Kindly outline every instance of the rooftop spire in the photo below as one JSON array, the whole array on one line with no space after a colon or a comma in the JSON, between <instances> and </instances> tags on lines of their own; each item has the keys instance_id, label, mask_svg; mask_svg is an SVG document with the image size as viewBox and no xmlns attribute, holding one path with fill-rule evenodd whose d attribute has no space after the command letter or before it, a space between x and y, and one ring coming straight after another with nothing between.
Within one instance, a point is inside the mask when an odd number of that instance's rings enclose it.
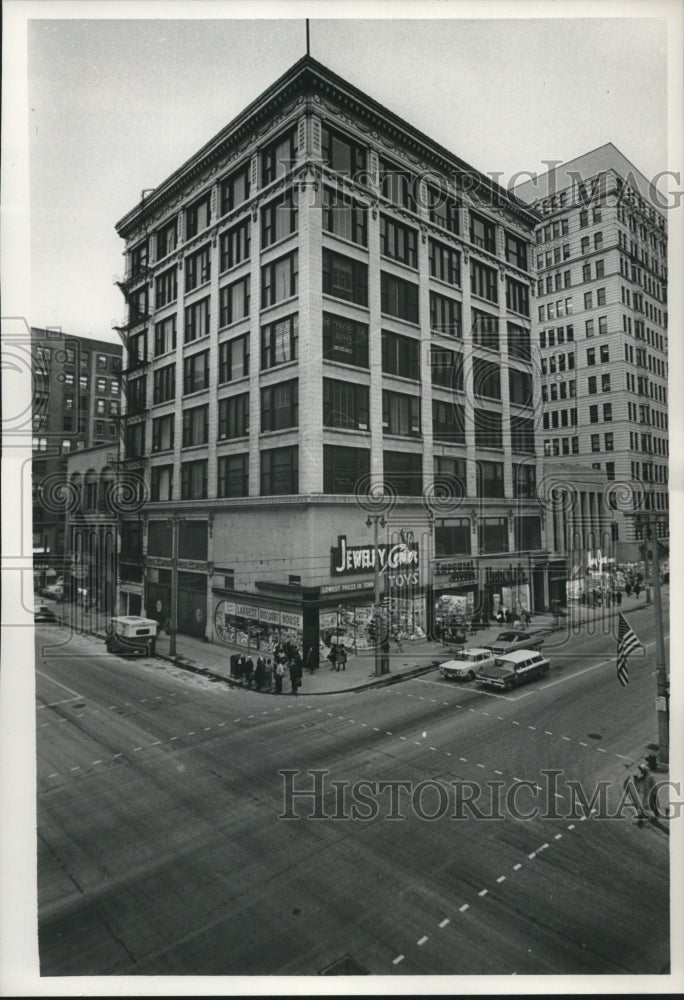
<instances>
[{"instance_id":1,"label":"rooftop spire","mask_svg":"<svg viewBox=\"0 0 684 1000\"><path fill-rule=\"evenodd\" d=\"M309 20L307 17L306 22L306 53L308 57L310 54L310 39L309 24Z\"/></svg>"}]
</instances>

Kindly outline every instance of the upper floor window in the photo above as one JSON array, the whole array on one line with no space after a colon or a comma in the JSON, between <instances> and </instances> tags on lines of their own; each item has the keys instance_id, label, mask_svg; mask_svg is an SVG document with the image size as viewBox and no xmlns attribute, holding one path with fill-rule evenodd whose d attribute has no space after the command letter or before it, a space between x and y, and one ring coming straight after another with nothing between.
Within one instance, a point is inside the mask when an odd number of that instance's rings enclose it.
<instances>
[{"instance_id":1,"label":"upper floor window","mask_svg":"<svg viewBox=\"0 0 684 1000\"><path fill-rule=\"evenodd\" d=\"M507 261L521 269L527 271L528 269L528 256L527 251L528 245L526 241L506 231L505 236L505 256Z\"/></svg>"},{"instance_id":2,"label":"upper floor window","mask_svg":"<svg viewBox=\"0 0 684 1000\"><path fill-rule=\"evenodd\" d=\"M499 337L499 319L495 316L476 309L471 309L472 331L472 339L474 345L498 352L500 348Z\"/></svg>"},{"instance_id":3,"label":"upper floor window","mask_svg":"<svg viewBox=\"0 0 684 1000\"><path fill-rule=\"evenodd\" d=\"M209 351L207 350L184 358L183 385L183 391L184 395L208 388L209 382Z\"/></svg>"},{"instance_id":4,"label":"upper floor window","mask_svg":"<svg viewBox=\"0 0 684 1000\"><path fill-rule=\"evenodd\" d=\"M167 450L171 450L174 446L174 435L175 417L172 413L152 420L152 451L157 452Z\"/></svg>"},{"instance_id":5,"label":"upper floor window","mask_svg":"<svg viewBox=\"0 0 684 1000\"><path fill-rule=\"evenodd\" d=\"M176 313L163 320L155 324L154 338L154 349L155 357L176 349Z\"/></svg>"},{"instance_id":6,"label":"upper floor window","mask_svg":"<svg viewBox=\"0 0 684 1000\"><path fill-rule=\"evenodd\" d=\"M175 218L163 226L157 231L157 259L160 260L177 248L177 219Z\"/></svg>"},{"instance_id":7,"label":"upper floor window","mask_svg":"<svg viewBox=\"0 0 684 1000\"><path fill-rule=\"evenodd\" d=\"M498 302L497 272L493 269L475 260L471 259L471 293L479 297L494 303Z\"/></svg>"},{"instance_id":8,"label":"upper floor window","mask_svg":"<svg viewBox=\"0 0 684 1000\"><path fill-rule=\"evenodd\" d=\"M366 179L359 176L364 174L366 169L367 153L366 147L360 143L332 129L328 125L323 125L321 131L321 145L322 159L333 171L346 174L356 179Z\"/></svg>"},{"instance_id":9,"label":"upper floor window","mask_svg":"<svg viewBox=\"0 0 684 1000\"><path fill-rule=\"evenodd\" d=\"M367 222L368 212L367 208L358 203L345 192L325 186L322 193L323 206L323 229L341 238L363 246L367 246Z\"/></svg>"},{"instance_id":10,"label":"upper floor window","mask_svg":"<svg viewBox=\"0 0 684 1000\"><path fill-rule=\"evenodd\" d=\"M496 399L501 399L501 389L500 370L499 365L481 358L475 357L473 360L473 391L476 396L481 396Z\"/></svg>"},{"instance_id":11,"label":"upper floor window","mask_svg":"<svg viewBox=\"0 0 684 1000\"><path fill-rule=\"evenodd\" d=\"M219 400L218 431L218 440L226 440L246 436L249 431L249 393L241 393L241 394Z\"/></svg>"},{"instance_id":12,"label":"upper floor window","mask_svg":"<svg viewBox=\"0 0 684 1000\"><path fill-rule=\"evenodd\" d=\"M429 295L430 305L430 330L434 332L458 338L462 338L462 309L460 301L430 291Z\"/></svg>"},{"instance_id":13,"label":"upper floor window","mask_svg":"<svg viewBox=\"0 0 684 1000\"><path fill-rule=\"evenodd\" d=\"M386 434L411 437L421 437L420 397L384 390L383 391L383 429Z\"/></svg>"},{"instance_id":14,"label":"upper floor window","mask_svg":"<svg viewBox=\"0 0 684 1000\"><path fill-rule=\"evenodd\" d=\"M194 341L208 335L210 323L209 302L209 296L191 305L185 307L184 342L187 343Z\"/></svg>"},{"instance_id":15,"label":"upper floor window","mask_svg":"<svg viewBox=\"0 0 684 1000\"><path fill-rule=\"evenodd\" d=\"M358 430L368 430L369 424L369 388L352 382L334 379L324 378L323 383L323 426L333 428L344 428Z\"/></svg>"},{"instance_id":16,"label":"upper floor window","mask_svg":"<svg viewBox=\"0 0 684 1000\"><path fill-rule=\"evenodd\" d=\"M265 248L297 231L298 221L298 212L296 195L292 188L271 201L261 211L261 231L262 247Z\"/></svg>"},{"instance_id":17,"label":"upper floor window","mask_svg":"<svg viewBox=\"0 0 684 1000\"><path fill-rule=\"evenodd\" d=\"M459 216L460 210L460 205L454 198L447 194L443 186L439 188L427 184L426 188L429 217L431 222L455 234L459 234L460 224Z\"/></svg>"},{"instance_id":18,"label":"upper floor window","mask_svg":"<svg viewBox=\"0 0 684 1000\"><path fill-rule=\"evenodd\" d=\"M223 233L220 238L220 270L223 272L249 259L250 253L251 220L247 218Z\"/></svg>"},{"instance_id":19,"label":"upper floor window","mask_svg":"<svg viewBox=\"0 0 684 1000\"><path fill-rule=\"evenodd\" d=\"M326 312L323 316L323 359L368 368L368 325Z\"/></svg>"},{"instance_id":20,"label":"upper floor window","mask_svg":"<svg viewBox=\"0 0 684 1000\"><path fill-rule=\"evenodd\" d=\"M429 245L430 276L459 287L461 283L460 270L460 253L454 249L431 239Z\"/></svg>"},{"instance_id":21,"label":"upper floor window","mask_svg":"<svg viewBox=\"0 0 684 1000\"><path fill-rule=\"evenodd\" d=\"M250 308L250 275L248 274L237 281L220 289L220 326L223 327L248 316Z\"/></svg>"},{"instance_id":22,"label":"upper floor window","mask_svg":"<svg viewBox=\"0 0 684 1000\"><path fill-rule=\"evenodd\" d=\"M526 284L516 281L510 277L506 277L506 305L508 309L529 317L529 288Z\"/></svg>"},{"instance_id":23,"label":"upper floor window","mask_svg":"<svg viewBox=\"0 0 684 1000\"><path fill-rule=\"evenodd\" d=\"M382 330L382 371L387 374L396 375L415 380L420 380L420 340Z\"/></svg>"},{"instance_id":24,"label":"upper floor window","mask_svg":"<svg viewBox=\"0 0 684 1000\"><path fill-rule=\"evenodd\" d=\"M130 256L130 273L131 277L135 277L141 274L146 270L148 262L148 253L149 245L147 239L131 251Z\"/></svg>"},{"instance_id":25,"label":"upper floor window","mask_svg":"<svg viewBox=\"0 0 684 1000\"><path fill-rule=\"evenodd\" d=\"M298 353L298 313L266 325L261 328L261 369L267 369L297 359Z\"/></svg>"},{"instance_id":26,"label":"upper floor window","mask_svg":"<svg viewBox=\"0 0 684 1000\"><path fill-rule=\"evenodd\" d=\"M462 445L466 444L465 427L465 411L462 405L433 399L432 403L433 431L434 440L445 441L449 443Z\"/></svg>"},{"instance_id":27,"label":"upper floor window","mask_svg":"<svg viewBox=\"0 0 684 1000\"><path fill-rule=\"evenodd\" d=\"M224 215L246 201L250 193L250 184L249 180L250 170L250 165L248 161L241 167L233 172L221 182L220 194L221 202L221 215Z\"/></svg>"},{"instance_id":28,"label":"upper floor window","mask_svg":"<svg viewBox=\"0 0 684 1000\"><path fill-rule=\"evenodd\" d=\"M261 389L261 432L274 431L298 426L298 379L287 380Z\"/></svg>"},{"instance_id":29,"label":"upper floor window","mask_svg":"<svg viewBox=\"0 0 684 1000\"><path fill-rule=\"evenodd\" d=\"M264 308L297 295L298 289L298 251L295 250L266 265L262 266L261 273L262 282L261 297L261 307Z\"/></svg>"},{"instance_id":30,"label":"upper floor window","mask_svg":"<svg viewBox=\"0 0 684 1000\"><path fill-rule=\"evenodd\" d=\"M219 344L219 384L224 384L246 376L249 372L250 342L248 334L229 340Z\"/></svg>"},{"instance_id":31,"label":"upper floor window","mask_svg":"<svg viewBox=\"0 0 684 1000\"><path fill-rule=\"evenodd\" d=\"M175 395L175 362L162 368L156 369L153 374L153 404L165 402L173 399Z\"/></svg>"},{"instance_id":32,"label":"upper floor window","mask_svg":"<svg viewBox=\"0 0 684 1000\"><path fill-rule=\"evenodd\" d=\"M323 253L323 293L331 295L364 306L368 305L368 266L363 262L347 257L324 248Z\"/></svg>"},{"instance_id":33,"label":"upper floor window","mask_svg":"<svg viewBox=\"0 0 684 1000\"><path fill-rule=\"evenodd\" d=\"M412 282L406 281L388 273L381 272L381 309L382 313L406 320L416 325L419 321L419 292L418 285Z\"/></svg>"},{"instance_id":34,"label":"upper floor window","mask_svg":"<svg viewBox=\"0 0 684 1000\"><path fill-rule=\"evenodd\" d=\"M496 228L494 223L484 217L478 215L471 211L470 216L470 240L474 245L487 251L492 254L496 254Z\"/></svg>"},{"instance_id":35,"label":"upper floor window","mask_svg":"<svg viewBox=\"0 0 684 1000\"><path fill-rule=\"evenodd\" d=\"M415 189L416 178L411 172L379 157L379 174L380 188L382 195L394 204L414 212L416 212Z\"/></svg>"},{"instance_id":36,"label":"upper floor window","mask_svg":"<svg viewBox=\"0 0 684 1000\"><path fill-rule=\"evenodd\" d=\"M199 250L187 256L185 260L185 291L189 292L210 280L211 273L210 262L210 247L208 244Z\"/></svg>"},{"instance_id":37,"label":"upper floor window","mask_svg":"<svg viewBox=\"0 0 684 1000\"><path fill-rule=\"evenodd\" d=\"M298 494L298 446L294 446L265 450L260 453L261 469L260 495Z\"/></svg>"},{"instance_id":38,"label":"upper floor window","mask_svg":"<svg viewBox=\"0 0 684 1000\"><path fill-rule=\"evenodd\" d=\"M297 160L298 149L297 144L297 128L294 127L274 140L264 148L261 155L262 171L262 185L266 185L285 174L293 168Z\"/></svg>"},{"instance_id":39,"label":"upper floor window","mask_svg":"<svg viewBox=\"0 0 684 1000\"><path fill-rule=\"evenodd\" d=\"M456 391L463 391L464 386L463 371L463 355L459 352L455 352L432 344L430 354L432 383Z\"/></svg>"},{"instance_id":40,"label":"upper floor window","mask_svg":"<svg viewBox=\"0 0 684 1000\"><path fill-rule=\"evenodd\" d=\"M206 228L207 228L210 222L210 193L208 192L186 209L185 217L186 225L186 239L190 239Z\"/></svg>"},{"instance_id":41,"label":"upper floor window","mask_svg":"<svg viewBox=\"0 0 684 1000\"><path fill-rule=\"evenodd\" d=\"M417 268L417 231L413 228L402 224L381 214L380 223L380 242L381 254L399 261L413 268Z\"/></svg>"},{"instance_id":42,"label":"upper floor window","mask_svg":"<svg viewBox=\"0 0 684 1000\"><path fill-rule=\"evenodd\" d=\"M155 307L159 309L175 301L177 297L177 269L174 265L155 278Z\"/></svg>"},{"instance_id":43,"label":"upper floor window","mask_svg":"<svg viewBox=\"0 0 684 1000\"><path fill-rule=\"evenodd\" d=\"M208 404L190 409L183 410L182 439L182 448L208 443Z\"/></svg>"}]
</instances>

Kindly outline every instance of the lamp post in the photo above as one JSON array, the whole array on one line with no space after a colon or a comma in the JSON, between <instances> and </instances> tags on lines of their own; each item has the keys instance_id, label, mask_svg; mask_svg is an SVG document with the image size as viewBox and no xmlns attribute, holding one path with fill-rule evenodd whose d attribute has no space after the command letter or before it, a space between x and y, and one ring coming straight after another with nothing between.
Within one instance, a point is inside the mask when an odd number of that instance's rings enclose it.
<instances>
[{"instance_id":1,"label":"lamp post","mask_svg":"<svg viewBox=\"0 0 684 1000\"><path fill-rule=\"evenodd\" d=\"M375 621L374 654L375 676L381 676L383 672L383 666L381 645L380 610L380 576L378 544L378 524L384 528L387 522L382 515L377 514L368 516L366 523L366 527L374 526L374 617ZM384 635L381 640L384 642Z\"/></svg>"},{"instance_id":2,"label":"lamp post","mask_svg":"<svg viewBox=\"0 0 684 1000\"><path fill-rule=\"evenodd\" d=\"M178 602L178 518L171 518L172 538L172 566L171 589L171 602L169 628L169 655L172 657L176 656L176 645Z\"/></svg>"}]
</instances>

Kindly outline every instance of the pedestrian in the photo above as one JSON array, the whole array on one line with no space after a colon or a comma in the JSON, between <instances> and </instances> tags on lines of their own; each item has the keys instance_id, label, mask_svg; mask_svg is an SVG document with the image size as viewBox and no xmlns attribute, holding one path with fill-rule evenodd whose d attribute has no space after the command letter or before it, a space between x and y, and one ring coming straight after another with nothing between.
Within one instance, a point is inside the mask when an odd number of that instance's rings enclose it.
<instances>
[{"instance_id":1,"label":"pedestrian","mask_svg":"<svg viewBox=\"0 0 684 1000\"><path fill-rule=\"evenodd\" d=\"M341 667L342 671L346 670L347 654L346 647L343 645L339 647L338 654L337 662L338 666L338 671Z\"/></svg>"},{"instance_id":2,"label":"pedestrian","mask_svg":"<svg viewBox=\"0 0 684 1000\"><path fill-rule=\"evenodd\" d=\"M298 687L302 685L303 671L304 664L301 654L298 649L295 649L295 652L294 656L297 668L298 683Z\"/></svg>"},{"instance_id":3,"label":"pedestrian","mask_svg":"<svg viewBox=\"0 0 684 1000\"><path fill-rule=\"evenodd\" d=\"M641 826L644 819L659 818L659 810L657 798L657 789L655 780L646 762L642 760L638 764L635 772L626 779L625 785L631 780L637 792L639 799L638 811L634 821Z\"/></svg>"},{"instance_id":4,"label":"pedestrian","mask_svg":"<svg viewBox=\"0 0 684 1000\"><path fill-rule=\"evenodd\" d=\"M275 666L275 694L282 694L283 678L285 674L285 666L281 659L277 659Z\"/></svg>"},{"instance_id":5,"label":"pedestrian","mask_svg":"<svg viewBox=\"0 0 684 1000\"><path fill-rule=\"evenodd\" d=\"M267 690L272 690L274 682L273 666L271 658L267 658L266 663L264 679L264 684Z\"/></svg>"},{"instance_id":6,"label":"pedestrian","mask_svg":"<svg viewBox=\"0 0 684 1000\"><path fill-rule=\"evenodd\" d=\"M336 663L338 650L336 644L331 642L330 650L328 654L328 659L331 664L331 670L336 669Z\"/></svg>"},{"instance_id":7,"label":"pedestrian","mask_svg":"<svg viewBox=\"0 0 684 1000\"><path fill-rule=\"evenodd\" d=\"M618 590L616 594L616 602L618 606L621 606L622 602L622 592Z\"/></svg>"},{"instance_id":8,"label":"pedestrian","mask_svg":"<svg viewBox=\"0 0 684 1000\"><path fill-rule=\"evenodd\" d=\"M254 675L254 663L250 655L245 659L245 683L247 687L251 687Z\"/></svg>"},{"instance_id":9,"label":"pedestrian","mask_svg":"<svg viewBox=\"0 0 684 1000\"><path fill-rule=\"evenodd\" d=\"M628 598L631 594L632 588L632 584L628 581L625 585L625 593Z\"/></svg>"},{"instance_id":10,"label":"pedestrian","mask_svg":"<svg viewBox=\"0 0 684 1000\"><path fill-rule=\"evenodd\" d=\"M506 610L505 619L507 624L512 624L513 618L512 611L509 609Z\"/></svg>"},{"instance_id":11,"label":"pedestrian","mask_svg":"<svg viewBox=\"0 0 684 1000\"><path fill-rule=\"evenodd\" d=\"M244 654L240 654L236 662L235 667L235 675L236 679L242 681L244 677L245 671L246 662Z\"/></svg>"},{"instance_id":12,"label":"pedestrian","mask_svg":"<svg viewBox=\"0 0 684 1000\"><path fill-rule=\"evenodd\" d=\"M255 672L255 682L257 691L260 691L263 687L265 682L266 664L266 659L261 653L257 658Z\"/></svg>"},{"instance_id":13,"label":"pedestrian","mask_svg":"<svg viewBox=\"0 0 684 1000\"><path fill-rule=\"evenodd\" d=\"M641 588L639 583L634 584L634 594L636 599L638 600L640 593Z\"/></svg>"},{"instance_id":14,"label":"pedestrian","mask_svg":"<svg viewBox=\"0 0 684 1000\"><path fill-rule=\"evenodd\" d=\"M297 695L299 684L299 676L297 663L295 659L291 658L288 664L288 668L291 685L291 692L293 695Z\"/></svg>"}]
</instances>

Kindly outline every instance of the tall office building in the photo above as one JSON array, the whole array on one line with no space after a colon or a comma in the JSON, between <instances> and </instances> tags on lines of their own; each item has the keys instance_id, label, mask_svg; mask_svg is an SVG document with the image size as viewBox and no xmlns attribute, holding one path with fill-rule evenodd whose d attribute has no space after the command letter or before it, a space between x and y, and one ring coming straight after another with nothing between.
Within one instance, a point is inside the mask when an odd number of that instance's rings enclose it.
<instances>
[{"instance_id":1,"label":"tall office building","mask_svg":"<svg viewBox=\"0 0 684 1000\"><path fill-rule=\"evenodd\" d=\"M538 216L485 176L308 56L304 57L118 223L117 232L125 240L127 317L120 327L127 349L125 368L125 474L144 482L150 502L122 523L120 609L167 617L177 592L179 629L229 644L270 644L282 633L292 633L316 656L320 634L340 624L362 645L373 602L376 567L392 619L414 634L427 629L434 601L491 612L496 600L542 607L548 603L548 555L536 492L535 399L530 322L531 241ZM377 514L384 520L376 554L373 531ZM384 483L392 502L372 496L376 484Z\"/></svg>"},{"instance_id":2,"label":"tall office building","mask_svg":"<svg viewBox=\"0 0 684 1000\"><path fill-rule=\"evenodd\" d=\"M114 453L118 450L120 407L122 349L119 343L67 335L59 329L32 328L33 424L32 459L33 499L33 548L35 581L42 586L47 579L64 573L65 549L65 512L68 499L63 487L67 480L67 457L72 452L110 442Z\"/></svg>"},{"instance_id":3,"label":"tall office building","mask_svg":"<svg viewBox=\"0 0 684 1000\"><path fill-rule=\"evenodd\" d=\"M638 511L658 514L657 532L662 541L668 537L668 430L667 227L662 194L610 143L517 186L514 193L543 216L535 233L537 295L534 328L541 356L542 436L549 469L559 459L565 469L602 471L608 483L604 489L587 494L586 501L554 521L550 542L557 551L600 549L621 561L640 559L644 528L627 512Z\"/></svg>"}]
</instances>

